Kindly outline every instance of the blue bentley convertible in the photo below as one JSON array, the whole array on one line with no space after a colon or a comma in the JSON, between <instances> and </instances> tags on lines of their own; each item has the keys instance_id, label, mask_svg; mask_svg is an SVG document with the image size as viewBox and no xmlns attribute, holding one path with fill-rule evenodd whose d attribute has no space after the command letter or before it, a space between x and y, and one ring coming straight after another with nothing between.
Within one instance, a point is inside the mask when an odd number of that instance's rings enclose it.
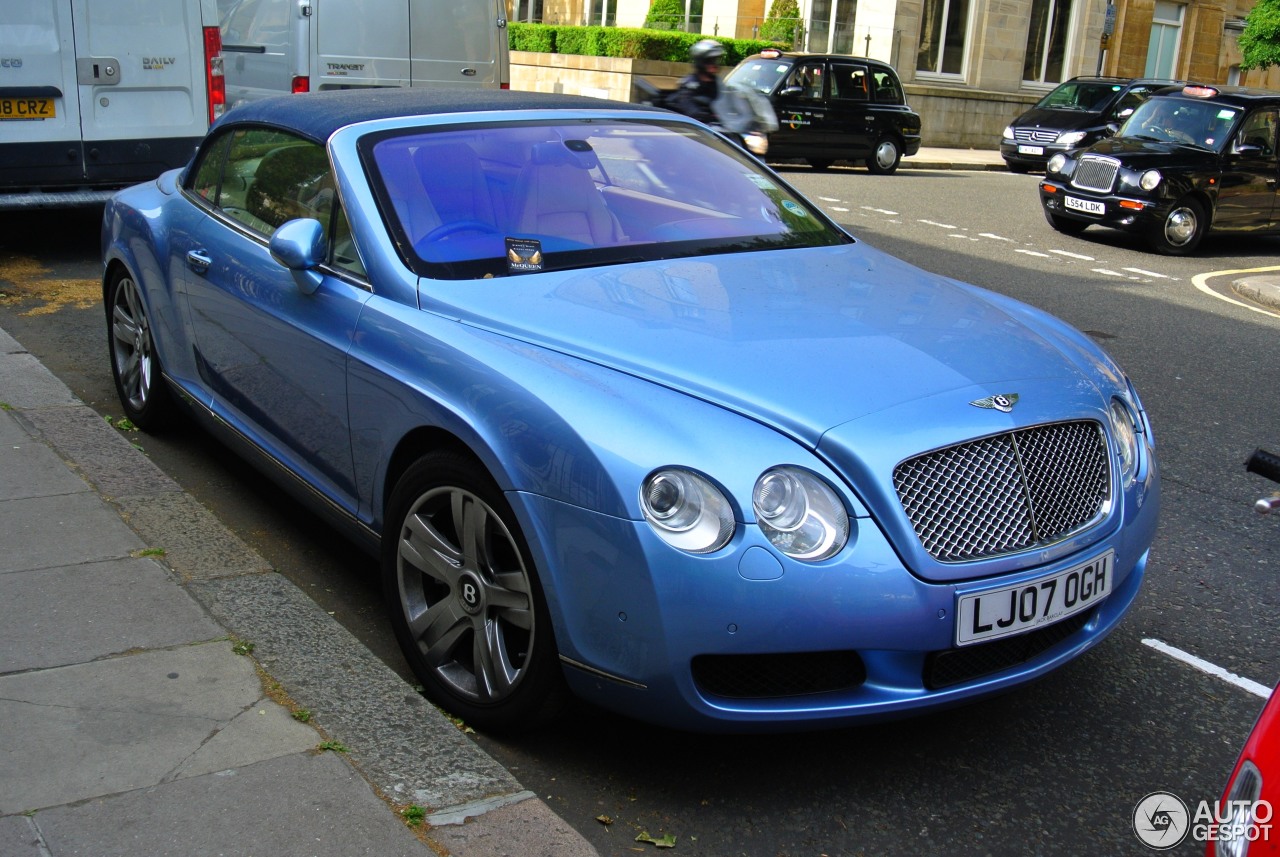
<instances>
[{"instance_id":1,"label":"blue bentley convertible","mask_svg":"<svg viewBox=\"0 0 1280 857\"><path fill-rule=\"evenodd\" d=\"M788 729L896 717L999 693L1042 676L1085 652L1115 628L1138 595L1157 519L1158 475L1149 420L1125 373L1084 334L1008 297L918 270L859 242L762 164L701 124L664 111L590 99L524 93L399 90L291 95L235 108L216 124L187 167L119 193L105 208L103 285L113 373L127 416L150 432L185 410L379 558L396 634L430 699L481 729L514 730L546 721L573 695L637 718L694 730Z\"/></svg>"}]
</instances>

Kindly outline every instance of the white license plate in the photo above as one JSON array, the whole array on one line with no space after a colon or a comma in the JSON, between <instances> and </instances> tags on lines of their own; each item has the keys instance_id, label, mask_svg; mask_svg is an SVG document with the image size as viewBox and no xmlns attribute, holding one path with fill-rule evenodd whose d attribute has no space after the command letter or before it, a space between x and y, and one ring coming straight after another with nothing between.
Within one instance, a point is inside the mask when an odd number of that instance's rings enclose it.
<instances>
[{"instance_id":1,"label":"white license plate","mask_svg":"<svg viewBox=\"0 0 1280 857\"><path fill-rule=\"evenodd\" d=\"M1054 623L1087 609L1102 600L1111 592L1114 551L1109 551L1102 556L1052 576L1028 583L959 596L957 607L956 646L964 646L1009 636Z\"/></svg>"},{"instance_id":2,"label":"white license plate","mask_svg":"<svg viewBox=\"0 0 1280 857\"><path fill-rule=\"evenodd\" d=\"M1019 154L1034 155L1044 155L1044 149L1042 146L1023 145L1018 145L1017 150Z\"/></svg>"},{"instance_id":3,"label":"white license plate","mask_svg":"<svg viewBox=\"0 0 1280 857\"><path fill-rule=\"evenodd\" d=\"M1066 208L1096 215L1104 215L1106 210L1104 203L1098 201L1081 199L1070 196L1066 196L1064 200L1064 204Z\"/></svg>"}]
</instances>

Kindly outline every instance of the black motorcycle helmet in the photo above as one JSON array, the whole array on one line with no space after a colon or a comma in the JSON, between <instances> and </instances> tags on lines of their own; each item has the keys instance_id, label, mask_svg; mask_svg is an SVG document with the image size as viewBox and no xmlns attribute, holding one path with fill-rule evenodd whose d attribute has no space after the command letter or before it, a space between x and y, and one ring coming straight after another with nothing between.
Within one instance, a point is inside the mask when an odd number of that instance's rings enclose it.
<instances>
[{"instance_id":1,"label":"black motorcycle helmet","mask_svg":"<svg viewBox=\"0 0 1280 857\"><path fill-rule=\"evenodd\" d=\"M713 39L703 39L692 45L689 52L690 60L697 71L705 71L712 66L718 66L725 53L723 45Z\"/></svg>"}]
</instances>

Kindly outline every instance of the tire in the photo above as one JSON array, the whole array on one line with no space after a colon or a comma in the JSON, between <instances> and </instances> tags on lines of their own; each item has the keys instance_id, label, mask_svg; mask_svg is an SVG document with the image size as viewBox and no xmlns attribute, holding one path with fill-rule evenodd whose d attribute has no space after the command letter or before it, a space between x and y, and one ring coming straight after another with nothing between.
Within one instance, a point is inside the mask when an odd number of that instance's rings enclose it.
<instances>
[{"instance_id":1,"label":"tire","mask_svg":"<svg viewBox=\"0 0 1280 857\"><path fill-rule=\"evenodd\" d=\"M427 454L408 468L393 489L382 542L383 583L397 640L429 699L478 729L511 734L541 725L560 711L568 697L546 605L529 553L510 508L494 481L473 459L450 449Z\"/></svg>"},{"instance_id":2,"label":"tire","mask_svg":"<svg viewBox=\"0 0 1280 857\"><path fill-rule=\"evenodd\" d=\"M156 350L150 321L140 290L131 275L119 267L111 274L106 297L108 345L115 388L126 417L138 428L152 432L171 424L178 410L163 377L162 365Z\"/></svg>"},{"instance_id":3,"label":"tire","mask_svg":"<svg viewBox=\"0 0 1280 857\"><path fill-rule=\"evenodd\" d=\"M866 160L866 166L871 173L877 175L890 175L897 171L901 158L901 147L897 141L890 137L883 137L877 143L871 157Z\"/></svg>"},{"instance_id":4,"label":"tire","mask_svg":"<svg viewBox=\"0 0 1280 857\"><path fill-rule=\"evenodd\" d=\"M1208 219L1202 204L1190 196L1184 197L1174 204L1163 220L1153 228L1149 236L1149 243L1156 252L1166 255L1182 256L1190 254L1197 248L1208 229Z\"/></svg>"},{"instance_id":5,"label":"tire","mask_svg":"<svg viewBox=\"0 0 1280 857\"><path fill-rule=\"evenodd\" d=\"M1090 224L1086 221L1079 220L1063 217L1052 213L1046 209L1044 213L1047 222L1053 229L1063 234L1070 235L1078 235L1084 231Z\"/></svg>"},{"instance_id":6,"label":"tire","mask_svg":"<svg viewBox=\"0 0 1280 857\"><path fill-rule=\"evenodd\" d=\"M806 158L806 160L813 170L818 171L824 171L829 169L835 161L833 159L813 158Z\"/></svg>"},{"instance_id":7,"label":"tire","mask_svg":"<svg viewBox=\"0 0 1280 857\"><path fill-rule=\"evenodd\" d=\"M1006 165L1009 171L1016 174L1026 174L1030 172L1031 167L1023 163L1008 161L1006 161Z\"/></svg>"}]
</instances>

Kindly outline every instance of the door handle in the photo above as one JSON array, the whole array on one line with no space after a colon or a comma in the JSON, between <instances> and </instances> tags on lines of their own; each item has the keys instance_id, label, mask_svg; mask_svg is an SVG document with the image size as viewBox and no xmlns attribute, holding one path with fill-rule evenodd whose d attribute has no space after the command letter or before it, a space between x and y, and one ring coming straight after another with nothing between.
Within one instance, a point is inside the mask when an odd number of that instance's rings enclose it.
<instances>
[{"instance_id":1,"label":"door handle","mask_svg":"<svg viewBox=\"0 0 1280 857\"><path fill-rule=\"evenodd\" d=\"M203 274L207 272L212 263L211 257L203 250L191 250L186 254L187 264L193 271L199 274Z\"/></svg>"}]
</instances>

